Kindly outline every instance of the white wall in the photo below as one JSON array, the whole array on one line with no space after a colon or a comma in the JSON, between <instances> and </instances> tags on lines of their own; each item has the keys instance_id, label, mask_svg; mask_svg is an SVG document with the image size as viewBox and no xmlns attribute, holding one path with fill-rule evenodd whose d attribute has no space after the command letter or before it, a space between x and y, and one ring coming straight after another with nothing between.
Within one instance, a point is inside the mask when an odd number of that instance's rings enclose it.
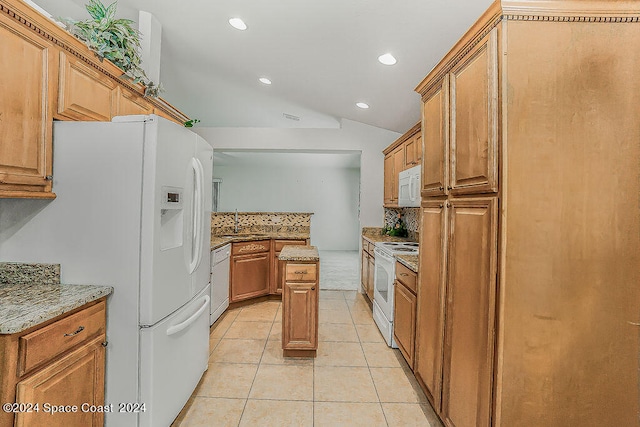
<instances>
[{"instance_id":1,"label":"white wall","mask_svg":"<svg viewBox=\"0 0 640 427\"><path fill-rule=\"evenodd\" d=\"M360 232L358 219L360 170L356 168L316 167L298 167L294 165L275 165L258 167L251 164L227 166L216 166L214 161L214 176L222 179L219 212L239 211L292 212L314 212L311 221L311 243L321 250L358 250Z\"/></svg>"},{"instance_id":2,"label":"white wall","mask_svg":"<svg viewBox=\"0 0 640 427\"><path fill-rule=\"evenodd\" d=\"M360 204L360 227L375 226L381 227L383 223L383 165L384 157L381 151L398 138L402 134L344 119L340 129L291 129L269 128L209 128L197 127L193 129L205 138L216 150L229 149L262 150L300 150L361 151Z\"/></svg>"}]
</instances>

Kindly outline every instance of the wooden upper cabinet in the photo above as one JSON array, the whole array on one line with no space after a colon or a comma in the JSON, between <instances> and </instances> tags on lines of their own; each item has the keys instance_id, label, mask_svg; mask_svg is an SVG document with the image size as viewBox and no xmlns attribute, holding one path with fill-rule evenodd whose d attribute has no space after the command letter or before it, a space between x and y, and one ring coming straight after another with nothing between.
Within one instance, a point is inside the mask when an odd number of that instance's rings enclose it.
<instances>
[{"instance_id":1,"label":"wooden upper cabinet","mask_svg":"<svg viewBox=\"0 0 640 427\"><path fill-rule=\"evenodd\" d=\"M468 53L457 63L450 73L450 177L449 186L453 194L496 192L498 183L498 61L497 48L498 28L496 27L488 34Z\"/></svg>"},{"instance_id":2,"label":"wooden upper cabinet","mask_svg":"<svg viewBox=\"0 0 640 427\"><path fill-rule=\"evenodd\" d=\"M405 164L406 168L415 166L420 165L422 157L422 143L421 134L419 133L405 143Z\"/></svg>"},{"instance_id":3,"label":"wooden upper cabinet","mask_svg":"<svg viewBox=\"0 0 640 427\"><path fill-rule=\"evenodd\" d=\"M110 121L115 111L116 84L109 78L83 61L61 52L60 57L59 88L57 114L72 120L103 121Z\"/></svg>"},{"instance_id":4,"label":"wooden upper cabinet","mask_svg":"<svg viewBox=\"0 0 640 427\"><path fill-rule=\"evenodd\" d=\"M135 94L128 90L118 86L117 91L115 114L119 116L126 115L145 115L153 113L153 106L146 101L142 96L136 93Z\"/></svg>"},{"instance_id":5,"label":"wooden upper cabinet","mask_svg":"<svg viewBox=\"0 0 640 427\"><path fill-rule=\"evenodd\" d=\"M443 379L441 416L446 425L452 427L487 427L491 425L491 418L494 353L497 252L497 199L492 197L480 199L453 199L448 213L449 221L449 230L445 324L443 364Z\"/></svg>"},{"instance_id":6,"label":"wooden upper cabinet","mask_svg":"<svg viewBox=\"0 0 640 427\"><path fill-rule=\"evenodd\" d=\"M417 293L416 337L415 350L414 373L424 389L429 400L436 411L440 412L442 380L442 362L444 331L444 300L446 285L447 215L446 201L426 200L423 204L421 219L420 244L420 265L429 267L420 269L420 280Z\"/></svg>"},{"instance_id":7,"label":"wooden upper cabinet","mask_svg":"<svg viewBox=\"0 0 640 427\"><path fill-rule=\"evenodd\" d=\"M446 74L443 79L438 82L427 96L422 105L422 137L424 141L424 155L422 173L422 195L426 197L447 194L447 187L449 135L449 99L448 95L449 85L449 78Z\"/></svg>"},{"instance_id":8,"label":"wooden upper cabinet","mask_svg":"<svg viewBox=\"0 0 640 427\"><path fill-rule=\"evenodd\" d=\"M55 85L50 84L55 78L56 56L52 44L31 32L24 32L16 22L1 14L0 21L0 197L16 197L53 198L51 180L47 178L52 173L52 117L49 100L55 95Z\"/></svg>"},{"instance_id":9,"label":"wooden upper cabinet","mask_svg":"<svg viewBox=\"0 0 640 427\"><path fill-rule=\"evenodd\" d=\"M393 185L395 181L394 177L394 157L392 153L390 153L385 156L384 161L384 205L390 205L394 203L394 198Z\"/></svg>"}]
</instances>

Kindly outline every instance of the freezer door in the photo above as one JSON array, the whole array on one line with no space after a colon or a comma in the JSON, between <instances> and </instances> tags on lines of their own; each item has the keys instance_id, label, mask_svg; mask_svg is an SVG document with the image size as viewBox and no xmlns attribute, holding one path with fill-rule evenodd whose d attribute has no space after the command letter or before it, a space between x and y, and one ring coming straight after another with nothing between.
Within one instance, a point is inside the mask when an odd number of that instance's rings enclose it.
<instances>
[{"instance_id":1,"label":"freezer door","mask_svg":"<svg viewBox=\"0 0 640 427\"><path fill-rule=\"evenodd\" d=\"M208 286L184 307L153 327L141 328L140 341L141 356L140 361L140 402L145 404L145 410L139 414L139 427L169 426L187 402L207 367L209 350L209 309L210 305L209 290Z\"/></svg>"},{"instance_id":2,"label":"freezer door","mask_svg":"<svg viewBox=\"0 0 640 427\"><path fill-rule=\"evenodd\" d=\"M187 129L157 116L149 116L150 120L146 123L145 130L143 178L142 195L142 227L140 251L141 264L140 311L140 325L152 325L167 316L192 299L195 294L189 269L192 258L194 194L199 181L198 175L200 171L194 161L196 135Z\"/></svg>"}]
</instances>

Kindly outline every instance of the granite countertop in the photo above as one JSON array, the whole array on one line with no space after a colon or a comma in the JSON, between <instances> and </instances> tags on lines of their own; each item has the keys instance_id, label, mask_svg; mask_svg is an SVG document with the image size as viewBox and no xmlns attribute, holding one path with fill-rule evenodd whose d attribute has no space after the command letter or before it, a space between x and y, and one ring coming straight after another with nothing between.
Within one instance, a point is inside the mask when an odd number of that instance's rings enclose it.
<instances>
[{"instance_id":1,"label":"granite countertop","mask_svg":"<svg viewBox=\"0 0 640 427\"><path fill-rule=\"evenodd\" d=\"M399 255L395 255L395 258L401 263L411 270L416 273L418 273L419 261L419 256L417 255L397 254Z\"/></svg>"},{"instance_id":2,"label":"granite countertop","mask_svg":"<svg viewBox=\"0 0 640 427\"><path fill-rule=\"evenodd\" d=\"M108 295L113 292L113 288L109 286L79 285L70 285L60 284L60 264L30 264L26 263L2 262L0 266L0 334L14 334L25 330Z\"/></svg>"},{"instance_id":3,"label":"granite countertop","mask_svg":"<svg viewBox=\"0 0 640 427\"><path fill-rule=\"evenodd\" d=\"M416 241L408 237L404 237L390 236L383 234L383 229L378 227L364 227L362 231L362 237L372 243L381 242L414 242Z\"/></svg>"},{"instance_id":4,"label":"granite countertop","mask_svg":"<svg viewBox=\"0 0 640 427\"><path fill-rule=\"evenodd\" d=\"M223 246L228 243L273 239L292 240L302 240L309 239L309 233L292 232L284 231L282 232L265 232L245 233L247 234L240 233L231 237L230 235L220 236L211 236L211 250L216 249Z\"/></svg>"},{"instance_id":5,"label":"granite countertop","mask_svg":"<svg viewBox=\"0 0 640 427\"><path fill-rule=\"evenodd\" d=\"M10 334L17 333L39 324L112 293L114 288L107 286L51 284L0 284L0 334Z\"/></svg>"},{"instance_id":6,"label":"granite countertop","mask_svg":"<svg viewBox=\"0 0 640 427\"><path fill-rule=\"evenodd\" d=\"M278 259L282 261L319 261L319 256L317 248L313 246L288 245L283 247Z\"/></svg>"}]
</instances>

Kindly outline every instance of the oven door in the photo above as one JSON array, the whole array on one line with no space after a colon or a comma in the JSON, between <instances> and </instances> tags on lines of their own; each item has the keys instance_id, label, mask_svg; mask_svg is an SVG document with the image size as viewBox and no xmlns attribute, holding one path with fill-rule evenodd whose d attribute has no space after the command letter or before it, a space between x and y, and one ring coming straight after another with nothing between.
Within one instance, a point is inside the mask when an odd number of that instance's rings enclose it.
<instances>
[{"instance_id":1,"label":"oven door","mask_svg":"<svg viewBox=\"0 0 640 427\"><path fill-rule=\"evenodd\" d=\"M394 294L393 287L395 271L395 258L384 253L377 248L374 251L375 258L374 289L374 300L380 308L389 322L393 322L393 302Z\"/></svg>"}]
</instances>

